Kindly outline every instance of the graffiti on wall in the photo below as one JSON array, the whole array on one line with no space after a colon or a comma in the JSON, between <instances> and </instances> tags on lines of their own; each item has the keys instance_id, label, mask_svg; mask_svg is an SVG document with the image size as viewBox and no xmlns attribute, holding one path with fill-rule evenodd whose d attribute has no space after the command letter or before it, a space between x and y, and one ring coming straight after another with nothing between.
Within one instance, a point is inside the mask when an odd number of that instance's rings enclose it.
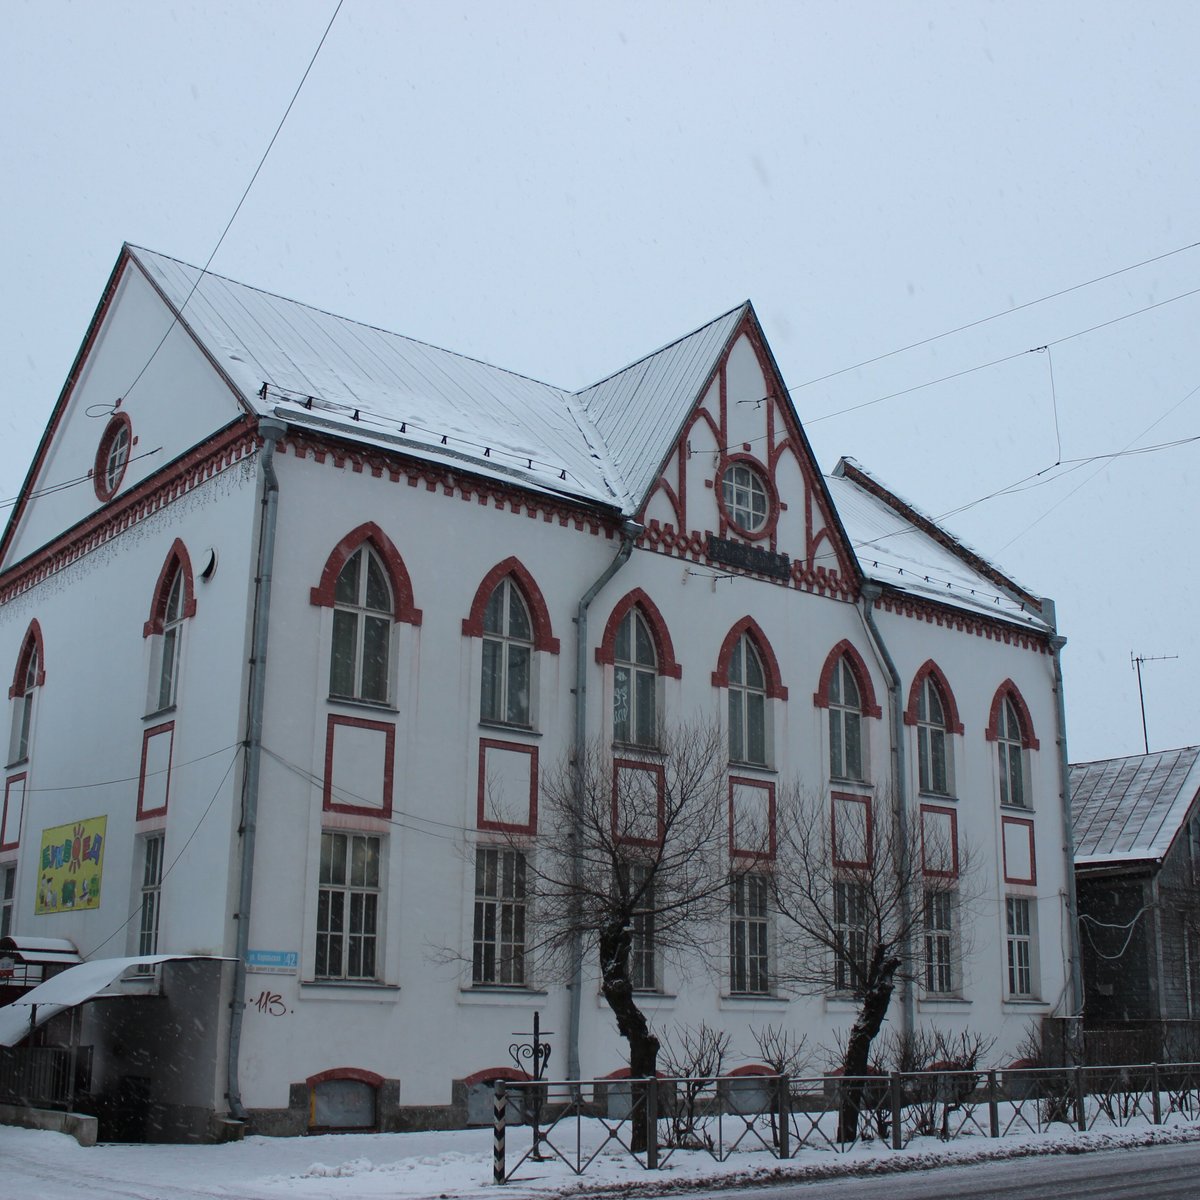
<instances>
[{"instance_id":1,"label":"graffiti on wall","mask_svg":"<svg viewBox=\"0 0 1200 1200\"><path fill-rule=\"evenodd\" d=\"M98 908L100 903L100 890L107 817L102 816L45 829L42 834L35 913L41 915L65 911Z\"/></svg>"}]
</instances>

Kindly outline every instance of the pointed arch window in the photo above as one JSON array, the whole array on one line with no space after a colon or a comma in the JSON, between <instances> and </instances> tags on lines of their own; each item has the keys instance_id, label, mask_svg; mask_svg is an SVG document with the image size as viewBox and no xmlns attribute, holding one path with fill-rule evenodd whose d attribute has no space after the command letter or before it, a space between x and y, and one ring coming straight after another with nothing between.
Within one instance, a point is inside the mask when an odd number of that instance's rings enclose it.
<instances>
[{"instance_id":1,"label":"pointed arch window","mask_svg":"<svg viewBox=\"0 0 1200 1200\"><path fill-rule=\"evenodd\" d=\"M743 633L738 640L729 664L728 708L729 748L730 760L766 766L768 759L767 716L767 680L762 661L748 633Z\"/></svg>"},{"instance_id":2,"label":"pointed arch window","mask_svg":"<svg viewBox=\"0 0 1200 1200\"><path fill-rule=\"evenodd\" d=\"M864 776L864 764L862 726L862 701L859 687L849 659L844 654L837 662L829 680L828 696L830 746L830 775L835 778L862 780Z\"/></svg>"},{"instance_id":3,"label":"pointed arch window","mask_svg":"<svg viewBox=\"0 0 1200 1200\"><path fill-rule=\"evenodd\" d=\"M147 701L148 715L173 707L178 694L185 621L196 613L190 557L182 541L177 539L172 546L158 578L153 597L150 616L143 628L143 636L153 638Z\"/></svg>"},{"instance_id":4,"label":"pointed arch window","mask_svg":"<svg viewBox=\"0 0 1200 1200\"><path fill-rule=\"evenodd\" d=\"M39 626L34 621L27 634L18 660L10 695L13 701L12 720L8 761L10 765L24 761L29 757L36 689L44 682L44 669Z\"/></svg>"},{"instance_id":5,"label":"pointed arch window","mask_svg":"<svg viewBox=\"0 0 1200 1200\"><path fill-rule=\"evenodd\" d=\"M176 697L184 615L184 582L182 570L176 566L170 585L163 615L163 625L159 648L157 668L155 675L155 710L162 710L174 705Z\"/></svg>"},{"instance_id":6,"label":"pointed arch window","mask_svg":"<svg viewBox=\"0 0 1200 1200\"><path fill-rule=\"evenodd\" d=\"M614 741L645 746L655 746L658 740L657 699L658 662L654 640L648 622L637 606L630 608L618 625L614 648Z\"/></svg>"},{"instance_id":7,"label":"pointed arch window","mask_svg":"<svg viewBox=\"0 0 1200 1200\"><path fill-rule=\"evenodd\" d=\"M946 795L950 794L950 759L947 735L947 721L943 699L934 678L927 676L921 685L918 697L917 726L919 785L922 792Z\"/></svg>"},{"instance_id":8,"label":"pointed arch window","mask_svg":"<svg viewBox=\"0 0 1200 1200\"><path fill-rule=\"evenodd\" d=\"M378 555L369 544L364 543L347 558L336 579L333 600L333 631L330 673L330 694L337 697L383 703L389 701L390 643L394 604L387 572Z\"/></svg>"},{"instance_id":9,"label":"pointed arch window","mask_svg":"<svg viewBox=\"0 0 1200 1200\"><path fill-rule=\"evenodd\" d=\"M504 578L491 593L483 613L483 654L481 704L481 720L529 727L532 715L532 667L534 644L533 627L528 606L512 578Z\"/></svg>"},{"instance_id":10,"label":"pointed arch window","mask_svg":"<svg viewBox=\"0 0 1200 1200\"><path fill-rule=\"evenodd\" d=\"M1024 740L1019 715L1011 697L1005 696L1001 705L996 737L998 757L1000 800L1001 804L1019 807L1028 807L1025 783L1024 758Z\"/></svg>"}]
</instances>

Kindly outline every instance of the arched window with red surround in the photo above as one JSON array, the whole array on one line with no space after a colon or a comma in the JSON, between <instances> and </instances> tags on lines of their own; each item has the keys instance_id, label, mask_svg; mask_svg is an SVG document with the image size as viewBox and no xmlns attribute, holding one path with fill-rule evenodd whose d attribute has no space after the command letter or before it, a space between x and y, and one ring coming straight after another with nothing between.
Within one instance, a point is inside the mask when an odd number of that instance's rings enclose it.
<instances>
[{"instance_id":1,"label":"arched window with red surround","mask_svg":"<svg viewBox=\"0 0 1200 1200\"><path fill-rule=\"evenodd\" d=\"M817 691L814 695L814 705L828 709L830 777L835 779L861 782L869 777L869 742L862 718L879 718L882 714L876 699L870 675L862 656L849 640L842 640L827 656Z\"/></svg>"},{"instance_id":2,"label":"arched window with red surround","mask_svg":"<svg viewBox=\"0 0 1200 1200\"><path fill-rule=\"evenodd\" d=\"M717 668L713 674L713 685L727 689L729 762L764 767L772 762L772 725L769 700L786 699L787 690L781 683L777 660L766 637L753 618L747 616L735 625L726 636L719 653Z\"/></svg>"},{"instance_id":3,"label":"arched window with red surround","mask_svg":"<svg viewBox=\"0 0 1200 1200\"><path fill-rule=\"evenodd\" d=\"M1032 808L1029 766L1029 751L1038 749L1039 745L1027 706L1015 683L1010 678L1000 686L993 699L986 735L987 740L996 742L997 750L999 800L1001 805L1022 808Z\"/></svg>"},{"instance_id":4,"label":"arched window with red surround","mask_svg":"<svg viewBox=\"0 0 1200 1200\"><path fill-rule=\"evenodd\" d=\"M148 715L172 708L176 703L181 663L184 623L196 613L192 567L187 549L181 540L176 539L162 567L154 591L149 618L144 625L143 636L153 638L147 706Z\"/></svg>"},{"instance_id":5,"label":"arched window with red surround","mask_svg":"<svg viewBox=\"0 0 1200 1200\"><path fill-rule=\"evenodd\" d=\"M387 705L392 697L392 629L394 622L421 623L421 612L413 607L411 580L397 549L379 526L369 521L349 533L336 546L326 562L319 585L311 589L311 604L333 609L329 681L330 698Z\"/></svg>"},{"instance_id":6,"label":"arched window with red surround","mask_svg":"<svg viewBox=\"0 0 1200 1200\"><path fill-rule=\"evenodd\" d=\"M963 732L953 694L943 673L933 660L927 660L917 672L910 689L904 722L917 729L917 755L919 788L922 793L945 796L954 795L954 757L952 736Z\"/></svg>"},{"instance_id":7,"label":"arched window with red surround","mask_svg":"<svg viewBox=\"0 0 1200 1200\"><path fill-rule=\"evenodd\" d=\"M12 719L8 765L13 765L25 761L29 756L36 689L44 683L45 676L42 637L39 623L34 619L23 640L9 695L13 702Z\"/></svg>"},{"instance_id":8,"label":"arched window with red surround","mask_svg":"<svg viewBox=\"0 0 1200 1200\"><path fill-rule=\"evenodd\" d=\"M609 617L601 644L596 651L596 661L613 668L613 741L622 744L650 748L659 746L662 715L658 682L664 677L680 678L681 669L675 658L672 642L659 610L642 589L635 589L620 600Z\"/></svg>"}]
</instances>

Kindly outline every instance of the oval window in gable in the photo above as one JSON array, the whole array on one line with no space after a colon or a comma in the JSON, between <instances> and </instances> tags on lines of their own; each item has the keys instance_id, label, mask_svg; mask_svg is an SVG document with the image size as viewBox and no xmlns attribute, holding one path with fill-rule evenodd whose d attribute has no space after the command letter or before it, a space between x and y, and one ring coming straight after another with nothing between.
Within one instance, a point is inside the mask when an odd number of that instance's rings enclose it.
<instances>
[{"instance_id":1,"label":"oval window in gable","mask_svg":"<svg viewBox=\"0 0 1200 1200\"><path fill-rule=\"evenodd\" d=\"M97 452L93 475L93 480L97 497L102 501L108 501L115 495L123 479L133 443L131 421L125 413L116 413L109 422L102 436Z\"/></svg>"},{"instance_id":2,"label":"oval window in gable","mask_svg":"<svg viewBox=\"0 0 1200 1200\"><path fill-rule=\"evenodd\" d=\"M723 473L721 483L721 497L727 518L741 532L752 535L760 533L767 525L771 511L771 497L767 486L761 475L751 466L744 462L736 462L727 466Z\"/></svg>"}]
</instances>

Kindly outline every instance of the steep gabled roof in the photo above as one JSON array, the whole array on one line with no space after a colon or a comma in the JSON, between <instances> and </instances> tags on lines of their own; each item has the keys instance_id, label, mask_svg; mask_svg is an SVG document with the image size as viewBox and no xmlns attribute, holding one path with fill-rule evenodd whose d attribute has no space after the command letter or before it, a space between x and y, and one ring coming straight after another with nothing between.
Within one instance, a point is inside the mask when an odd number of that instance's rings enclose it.
<instances>
[{"instance_id":1,"label":"steep gabled roof","mask_svg":"<svg viewBox=\"0 0 1200 1200\"><path fill-rule=\"evenodd\" d=\"M889 489L850 458L842 458L826 482L850 538L864 578L955 607L981 612L1045 632L1051 627L1041 612L1041 602L921 511Z\"/></svg>"},{"instance_id":2,"label":"steep gabled roof","mask_svg":"<svg viewBox=\"0 0 1200 1200\"><path fill-rule=\"evenodd\" d=\"M1155 753L1072 765L1069 769L1076 864L1080 866L1161 861L1180 832L1200 790L1200 747L1195 746Z\"/></svg>"}]
</instances>

